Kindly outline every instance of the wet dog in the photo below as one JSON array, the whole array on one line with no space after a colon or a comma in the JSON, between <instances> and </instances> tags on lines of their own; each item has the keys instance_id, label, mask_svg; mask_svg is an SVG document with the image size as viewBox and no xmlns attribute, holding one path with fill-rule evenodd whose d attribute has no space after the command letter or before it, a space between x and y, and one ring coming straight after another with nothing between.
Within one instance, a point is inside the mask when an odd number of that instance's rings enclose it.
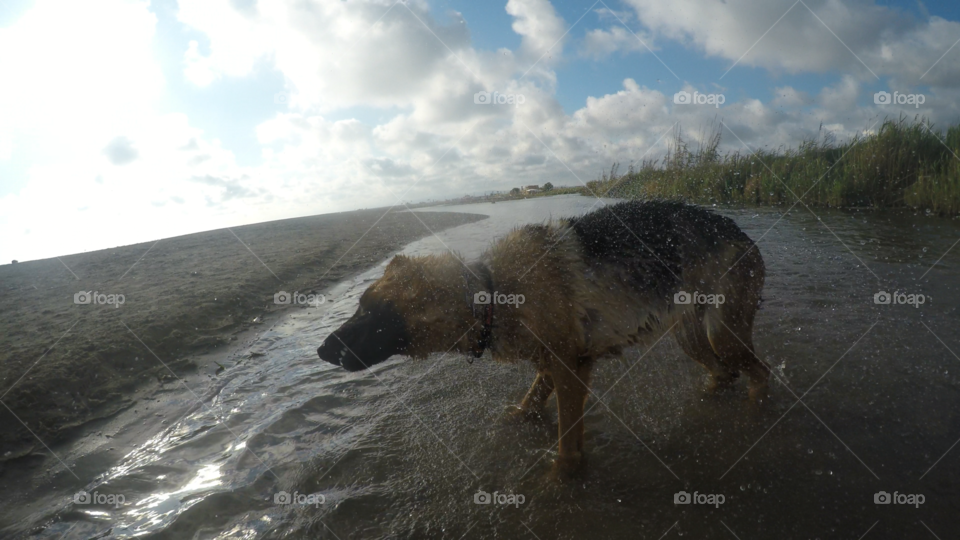
<instances>
[{"instance_id":1,"label":"wet dog","mask_svg":"<svg viewBox=\"0 0 960 540\"><path fill-rule=\"evenodd\" d=\"M505 362L526 360L534 362L539 374L514 413L521 418L538 418L549 396L556 391L559 423L559 456L554 465L562 472L573 472L580 466L583 455L583 413L593 363L600 358L620 355L625 346L653 343L670 330L685 353L709 370L711 390L731 385L742 372L750 378L750 398L760 401L766 394L769 369L753 352L752 328L764 280L764 264L757 247L732 220L698 207L675 202L622 202L582 216L519 228L494 243L477 261L466 265L454 254L410 258L399 254L388 265L383 276L365 291L353 316L327 338L317 352L322 359L352 371L365 369L400 353L421 359L430 353L454 350L479 357L489 349L494 360Z\"/></svg>"}]
</instances>

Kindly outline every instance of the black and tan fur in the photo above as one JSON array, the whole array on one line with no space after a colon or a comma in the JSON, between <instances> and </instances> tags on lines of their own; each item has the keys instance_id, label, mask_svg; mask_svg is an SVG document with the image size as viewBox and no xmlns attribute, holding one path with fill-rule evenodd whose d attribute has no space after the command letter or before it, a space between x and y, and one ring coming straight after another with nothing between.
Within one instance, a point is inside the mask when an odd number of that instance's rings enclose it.
<instances>
[{"instance_id":1,"label":"black and tan fur","mask_svg":"<svg viewBox=\"0 0 960 540\"><path fill-rule=\"evenodd\" d=\"M753 352L752 327L764 280L764 263L752 241L729 219L697 207L674 202L625 202L578 217L518 228L493 244L477 261L466 266L453 254L412 258L397 255L386 268L385 274L362 295L358 312L318 348L319 357L350 370L364 369L397 353L417 357L452 349L465 353L476 352L478 342L491 350L493 359L502 362L531 361L537 366L538 376L514 413L520 417L538 417L548 397L556 391L560 434L558 468L564 472L578 469L583 455L583 412L594 360L619 355L624 347L652 343L671 329L682 349L710 372L712 389L731 384L741 372L749 376L751 398L760 400L765 394L769 370ZM486 311L472 304L474 293L482 290L524 295L525 302L520 306L493 305L488 344L483 335ZM721 306L677 305L673 296L680 291L724 294L725 301Z\"/></svg>"}]
</instances>

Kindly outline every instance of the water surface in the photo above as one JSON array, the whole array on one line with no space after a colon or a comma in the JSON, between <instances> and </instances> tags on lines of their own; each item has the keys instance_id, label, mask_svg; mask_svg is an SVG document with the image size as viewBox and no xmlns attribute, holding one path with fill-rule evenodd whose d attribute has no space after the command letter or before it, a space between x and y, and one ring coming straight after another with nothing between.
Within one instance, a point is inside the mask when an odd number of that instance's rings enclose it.
<instances>
[{"instance_id":1,"label":"water surface","mask_svg":"<svg viewBox=\"0 0 960 540\"><path fill-rule=\"evenodd\" d=\"M669 335L649 348L628 351L622 359L597 363L586 421L588 467L581 481L560 486L546 477L557 436L555 404L549 405L547 423L517 426L502 421L504 407L518 402L534 377L533 368L439 354L419 363L399 356L364 373L349 373L318 360L315 347L355 310L359 294L382 273L386 262L327 291L327 304L293 313L234 352L238 361L212 382L190 381L191 392L174 387L149 412L166 415L163 423L147 430L136 416L121 417L105 428L126 445L115 460L104 442L76 442L65 451L74 467L96 480L78 486L98 495L123 495L124 506L74 504L77 482L57 467L19 498L37 510L5 531L11 537L33 530L39 538L144 537L155 538L839 538L932 538L928 529L945 539L958 530L960 449L948 452L960 437L958 377L960 342L957 335L960 248L942 256L960 236L958 222L922 216L799 210L723 210L760 243L768 275L754 338L758 352L777 372L770 402L758 410L744 402L746 388L717 397L703 394L704 370L683 354ZM405 254L427 254L452 249L472 259L494 238L521 224L588 211L603 201L575 196L453 207L460 211L487 214L489 219L442 232L406 247ZM875 304L874 295L881 291L926 295L923 306ZM875 493L923 494L922 506L874 504ZM723 496L721 505L674 504L678 492ZM476 504L483 493L511 496L514 504ZM277 493L288 493L313 504L276 504Z\"/></svg>"}]
</instances>

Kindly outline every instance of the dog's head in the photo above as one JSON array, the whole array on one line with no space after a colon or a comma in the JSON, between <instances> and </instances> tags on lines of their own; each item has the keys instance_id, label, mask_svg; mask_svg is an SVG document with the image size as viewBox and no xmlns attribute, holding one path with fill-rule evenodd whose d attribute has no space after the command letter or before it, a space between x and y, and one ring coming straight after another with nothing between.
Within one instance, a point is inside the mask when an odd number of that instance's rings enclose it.
<instances>
[{"instance_id":1,"label":"dog's head","mask_svg":"<svg viewBox=\"0 0 960 540\"><path fill-rule=\"evenodd\" d=\"M442 352L452 348L466 351L468 338L464 335L474 323L471 310L464 300L465 287L460 262L450 254L438 256L416 257L396 256L386 268L384 276L371 285L361 296L358 309L353 316L327 338L317 351L320 358L351 371L359 371L380 363L397 354L424 357L431 352Z\"/></svg>"}]
</instances>

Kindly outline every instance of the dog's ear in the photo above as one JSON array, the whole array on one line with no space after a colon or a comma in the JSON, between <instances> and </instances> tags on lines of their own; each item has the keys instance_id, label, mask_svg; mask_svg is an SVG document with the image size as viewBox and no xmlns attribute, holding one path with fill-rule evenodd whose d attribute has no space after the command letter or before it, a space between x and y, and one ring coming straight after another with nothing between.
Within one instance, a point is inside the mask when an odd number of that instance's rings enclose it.
<instances>
[{"instance_id":1,"label":"dog's ear","mask_svg":"<svg viewBox=\"0 0 960 540\"><path fill-rule=\"evenodd\" d=\"M388 264L386 268L386 272L396 271L400 271L405 268L410 266L411 262L410 258L404 255L400 254L394 257Z\"/></svg>"}]
</instances>

